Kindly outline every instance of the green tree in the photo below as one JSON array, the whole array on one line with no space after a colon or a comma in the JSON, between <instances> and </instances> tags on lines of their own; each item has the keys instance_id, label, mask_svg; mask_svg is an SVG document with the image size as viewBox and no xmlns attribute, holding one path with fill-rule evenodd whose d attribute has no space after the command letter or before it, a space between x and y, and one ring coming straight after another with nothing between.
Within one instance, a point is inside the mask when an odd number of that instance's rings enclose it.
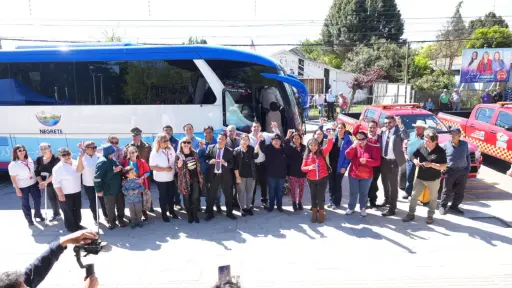
<instances>
[{"instance_id":1,"label":"green tree","mask_svg":"<svg viewBox=\"0 0 512 288\"><path fill-rule=\"evenodd\" d=\"M473 34L470 41L466 44L466 48L471 49L486 48L503 48L512 47L512 32L508 28L504 28L497 26L490 28L485 28L477 29Z\"/></svg>"},{"instance_id":2,"label":"green tree","mask_svg":"<svg viewBox=\"0 0 512 288\"><path fill-rule=\"evenodd\" d=\"M337 49L349 48L355 44L361 44L370 42L373 37L394 41L398 41L402 37L404 30L404 26L400 12L397 7L395 0L370 0L366 1L356 0L334 0L326 17L322 31L322 38L323 42L335 45Z\"/></svg>"},{"instance_id":3,"label":"green tree","mask_svg":"<svg viewBox=\"0 0 512 288\"><path fill-rule=\"evenodd\" d=\"M443 29L436 38L441 42L437 42L438 52L440 57L448 59L448 65L447 70L451 71L453 64L455 58L461 54L462 49L464 46L464 39L468 36L468 32L460 11L463 1L460 1L457 5L454 14Z\"/></svg>"},{"instance_id":4,"label":"green tree","mask_svg":"<svg viewBox=\"0 0 512 288\"><path fill-rule=\"evenodd\" d=\"M207 41L206 40L201 38L202 39L200 39L196 37L189 37L188 41L185 43L186 42L182 43L187 45L202 44L207 44Z\"/></svg>"},{"instance_id":5,"label":"green tree","mask_svg":"<svg viewBox=\"0 0 512 288\"><path fill-rule=\"evenodd\" d=\"M379 67L386 75L386 79L393 82L402 81L404 74L403 72L405 67L406 49L405 47L383 40L378 40L374 39L369 46L363 45L359 46L347 55L348 60L343 63L343 70L358 74L362 74L370 67Z\"/></svg>"},{"instance_id":6,"label":"green tree","mask_svg":"<svg viewBox=\"0 0 512 288\"><path fill-rule=\"evenodd\" d=\"M385 78L387 74L383 70L378 67L372 67L372 68L365 70L362 74L358 74L354 76L352 80L348 83L348 87L353 90L347 106L347 111L349 111L357 91L360 90L366 89L372 86L377 80Z\"/></svg>"},{"instance_id":7,"label":"green tree","mask_svg":"<svg viewBox=\"0 0 512 288\"><path fill-rule=\"evenodd\" d=\"M109 31L105 30L102 33L103 37L105 42L122 42L122 39L118 34L116 30L113 30Z\"/></svg>"},{"instance_id":8,"label":"green tree","mask_svg":"<svg viewBox=\"0 0 512 288\"><path fill-rule=\"evenodd\" d=\"M430 59L421 54L420 52L413 50L410 57L412 60L409 66L409 77L411 81L415 81L414 80L422 77L430 73L431 71Z\"/></svg>"},{"instance_id":9,"label":"green tree","mask_svg":"<svg viewBox=\"0 0 512 288\"><path fill-rule=\"evenodd\" d=\"M495 26L508 29L509 27L508 23L500 16L497 15L493 12L488 12L483 18L481 17L478 18L470 21L468 25L468 29L471 34L472 34L477 30L483 28L491 28Z\"/></svg>"},{"instance_id":10,"label":"green tree","mask_svg":"<svg viewBox=\"0 0 512 288\"><path fill-rule=\"evenodd\" d=\"M429 73L420 78L415 80L413 83L415 89L423 91L438 91L444 89L449 89L453 86L454 82L454 76L447 70L436 70L432 73Z\"/></svg>"},{"instance_id":11,"label":"green tree","mask_svg":"<svg viewBox=\"0 0 512 288\"><path fill-rule=\"evenodd\" d=\"M322 44L322 40L321 39L313 40L306 39L300 42L299 50L309 58L319 61L322 60L323 54L321 44Z\"/></svg>"}]
</instances>

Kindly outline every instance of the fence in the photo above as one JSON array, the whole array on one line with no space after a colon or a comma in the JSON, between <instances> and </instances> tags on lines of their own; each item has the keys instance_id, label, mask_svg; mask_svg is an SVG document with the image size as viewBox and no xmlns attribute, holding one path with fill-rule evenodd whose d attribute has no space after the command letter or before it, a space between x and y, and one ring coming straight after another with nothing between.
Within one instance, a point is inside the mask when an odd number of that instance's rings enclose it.
<instances>
[{"instance_id":1,"label":"fence","mask_svg":"<svg viewBox=\"0 0 512 288\"><path fill-rule=\"evenodd\" d=\"M480 90L461 90L461 109L473 109L476 105L481 103L481 95L486 91ZM433 92L420 91L416 90L414 99L416 103L422 103L427 102L428 98L432 98L432 100L437 107L439 105L439 101L440 95L444 92L441 90Z\"/></svg>"}]
</instances>

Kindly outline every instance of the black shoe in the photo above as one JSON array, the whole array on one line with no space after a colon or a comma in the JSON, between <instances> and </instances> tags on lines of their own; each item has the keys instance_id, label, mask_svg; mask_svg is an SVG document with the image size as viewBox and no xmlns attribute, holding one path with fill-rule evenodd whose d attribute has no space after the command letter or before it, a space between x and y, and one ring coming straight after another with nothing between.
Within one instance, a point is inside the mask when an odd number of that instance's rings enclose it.
<instances>
[{"instance_id":1,"label":"black shoe","mask_svg":"<svg viewBox=\"0 0 512 288\"><path fill-rule=\"evenodd\" d=\"M235 215L231 213L230 213L226 215L227 217L228 218L232 220L236 220L237 219Z\"/></svg>"},{"instance_id":2,"label":"black shoe","mask_svg":"<svg viewBox=\"0 0 512 288\"><path fill-rule=\"evenodd\" d=\"M377 205L374 203L370 203L368 207L370 209L376 210L377 209Z\"/></svg>"},{"instance_id":3,"label":"black shoe","mask_svg":"<svg viewBox=\"0 0 512 288\"><path fill-rule=\"evenodd\" d=\"M284 212L283 208L281 207L277 207L277 210L282 213Z\"/></svg>"},{"instance_id":4,"label":"black shoe","mask_svg":"<svg viewBox=\"0 0 512 288\"><path fill-rule=\"evenodd\" d=\"M196 208L196 212L201 213L202 212L202 208L201 207L197 207L199 208Z\"/></svg>"},{"instance_id":5,"label":"black shoe","mask_svg":"<svg viewBox=\"0 0 512 288\"><path fill-rule=\"evenodd\" d=\"M214 218L213 214L208 214L205 219L206 222L207 220L207 222L213 219L214 219Z\"/></svg>"},{"instance_id":6,"label":"black shoe","mask_svg":"<svg viewBox=\"0 0 512 288\"><path fill-rule=\"evenodd\" d=\"M268 208L268 203L267 203L263 201L262 200L262 205L263 209L267 210Z\"/></svg>"},{"instance_id":7,"label":"black shoe","mask_svg":"<svg viewBox=\"0 0 512 288\"><path fill-rule=\"evenodd\" d=\"M80 225L78 226L78 230L84 230L89 229L87 227Z\"/></svg>"},{"instance_id":8,"label":"black shoe","mask_svg":"<svg viewBox=\"0 0 512 288\"><path fill-rule=\"evenodd\" d=\"M121 221L117 221L119 222L119 226L122 227L122 228L127 226L126 221L122 220L119 220Z\"/></svg>"},{"instance_id":9,"label":"black shoe","mask_svg":"<svg viewBox=\"0 0 512 288\"><path fill-rule=\"evenodd\" d=\"M273 209L275 208L269 208L265 211L269 212L273 212Z\"/></svg>"},{"instance_id":10,"label":"black shoe","mask_svg":"<svg viewBox=\"0 0 512 288\"><path fill-rule=\"evenodd\" d=\"M298 209L298 208L297 204L294 200L292 204L293 211L297 211Z\"/></svg>"},{"instance_id":11,"label":"black shoe","mask_svg":"<svg viewBox=\"0 0 512 288\"><path fill-rule=\"evenodd\" d=\"M197 212L196 212L194 213L193 214L193 218L195 223L200 223L200 222Z\"/></svg>"},{"instance_id":12,"label":"black shoe","mask_svg":"<svg viewBox=\"0 0 512 288\"><path fill-rule=\"evenodd\" d=\"M403 198L401 199L408 200L410 196L409 195L405 195L401 197Z\"/></svg>"},{"instance_id":13,"label":"black shoe","mask_svg":"<svg viewBox=\"0 0 512 288\"><path fill-rule=\"evenodd\" d=\"M301 201L299 201L297 207L298 205L298 210L302 211L303 209L303 205Z\"/></svg>"},{"instance_id":14,"label":"black shoe","mask_svg":"<svg viewBox=\"0 0 512 288\"><path fill-rule=\"evenodd\" d=\"M154 208L152 207L151 206L148 212L153 213L155 212Z\"/></svg>"},{"instance_id":15,"label":"black shoe","mask_svg":"<svg viewBox=\"0 0 512 288\"><path fill-rule=\"evenodd\" d=\"M445 207L441 207L443 206L439 207L439 213L442 215L446 215L448 213L448 209Z\"/></svg>"},{"instance_id":16,"label":"black shoe","mask_svg":"<svg viewBox=\"0 0 512 288\"><path fill-rule=\"evenodd\" d=\"M382 213L383 218L384 217L393 216L396 214L394 210L392 210L388 209L388 210Z\"/></svg>"},{"instance_id":17,"label":"black shoe","mask_svg":"<svg viewBox=\"0 0 512 288\"><path fill-rule=\"evenodd\" d=\"M241 215L242 217L246 217L247 215L246 211L241 211ZM244 210L245 210L245 209L244 208Z\"/></svg>"},{"instance_id":18,"label":"black shoe","mask_svg":"<svg viewBox=\"0 0 512 288\"><path fill-rule=\"evenodd\" d=\"M33 226L36 224L32 221L29 221L28 224L29 227Z\"/></svg>"},{"instance_id":19,"label":"black shoe","mask_svg":"<svg viewBox=\"0 0 512 288\"><path fill-rule=\"evenodd\" d=\"M166 215L164 216L162 216L163 221L167 223L171 221L170 220L168 216Z\"/></svg>"},{"instance_id":20,"label":"black shoe","mask_svg":"<svg viewBox=\"0 0 512 288\"><path fill-rule=\"evenodd\" d=\"M44 222L45 220L45 218L43 216L39 216L37 217L33 217L37 220L35 221Z\"/></svg>"},{"instance_id":21,"label":"black shoe","mask_svg":"<svg viewBox=\"0 0 512 288\"><path fill-rule=\"evenodd\" d=\"M178 215L174 212L171 212L169 213L172 219L180 219Z\"/></svg>"},{"instance_id":22,"label":"black shoe","mask_svg":"<svg viewBox=\"0 0 512 288\"><path fill-rule=\"evenodd\" d=\"M449 207L449 211L450 211L457 214L462 215L464 215L464 211L457 207Z\"/></svg>"},{"instance_id":23,"label":"black shoe","mask_svg":"<svg viewBox=\"0 0 512 288\"><path fill-rule=\"evenodd\" d=\"M220 204L216 204L216 210L218 214L222 214L223 212Z\"/></svg>"},{"instance_id":24,"label":"black shoe","mask_svg":"<svg viewBox=\"0 0 512 288\"><path fill-rule=\"evenodd\" d=\"M377 204L377 207L382 208L380 207L385 207L389 206L389 201L384 201L383 203L379 204Z\"/></svg>"},{"instance_id":25,"label":"black shoe","mask_svg":"<svg viewBox=\"0 0 512 288\"><path fill-rule=\"evenodd\" d=\"M108 227L109 230L111 230L115 229L116 226L114 225L109 224Z\"/></svg>"},{"instance_id":26,"label":"black shoe","mask_svg":"<svg viewBox=\"0 0 512 288\"><path fill-rule=\"evenodd\" d=\"M188 222L189 223L193 223L194 219L192 212L187 212Z\"/></svg>"},{"instance_id":27,"label":"black shoe","mask_svg":"<svg viewBox=\"0 0 512 288\"><path fill-rule=\"evenodd\" d=\"M253 209L247 209L247 213L249 216L253 216L254 214L252 210Z\"/></svg>"}]
</instances>

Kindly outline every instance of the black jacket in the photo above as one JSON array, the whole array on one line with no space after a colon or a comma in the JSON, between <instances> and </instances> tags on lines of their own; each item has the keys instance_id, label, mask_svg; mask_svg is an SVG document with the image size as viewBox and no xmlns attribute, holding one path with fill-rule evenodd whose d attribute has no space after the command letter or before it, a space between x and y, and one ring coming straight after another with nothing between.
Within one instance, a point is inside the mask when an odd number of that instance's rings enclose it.
<instances>
[{"instance_id":1,"label":"black jacket","mask_svg":"<svg viewBox=\"0 0 512 288\"><path fill-rule=\"evenodd\" d=\"M233 150L225 146L223 153L222 158L227 164L227 166L221 165L221 169L223 176L227 177L231 177L233 166ZM214 145L209 145L205 154L205 158L207 164L210 160L215 159L218 151L218 144ZM205 174L207 183L211 183L213 179L215 168L215 164L208 164L206 176Z\"/></svg>"},{"instance_id":2,"label":"black jacket","mask_svg":"<svg viewBox=\"0 0 512 288\"><path fill-rule=\"evenodd\" d=\"M40 174L43 173L48 173L51 177L52 173L52 169L60 162L60 160L57 156L53 154L49 162L45 164L43 161L43 156L41 156L36 159L36 163L35 172L36 177L42 177L43 181L47 179ZM53 185L51 181L46 187L53 188Z\"/></svg>"},{"instance_id":3,"label":"black jacket","mask_svg":"<svg viewBox=\"0 0 512 288\"><path fill-rule=\"evenodd\" d=\"M271 178L284 179L286 178L287 174L288 157L286 155L284 146L279 149L275 148L272 144L265 145L264 141L260 141L260 149L265 155L265 162L267 169L267 176Z\"/></svg>"},{"instance_id":4,"label":"black jacket","mask_svg":"<svg viewBox=\"0 0 512 288\"><path fill-rule=\"evenodd\" d=\"M249 158L250 163L252 172L252 176L253 180L256 176L255 160L254 162L254 160L258 158L259 154L258 152L255 152L255 148L253 146L249 145L247 147L247 154L253 156ZM233 152L234 156L234 163L233 170L240 170L243 162L242 156L242 152L241 147L237 147Z\"/></svg>"},{"instance_id":5,"label":"black jacket","mask_svg":"<svg viewBox=\"0 0 512 288\"><path fill-rule=\"evenodd\" d=\"M306 147L304 144L300 144L299 150L289 139L286 139L284 143L285 151L287 158L288 163L287 168L287 176L299 178L305 178L307 174L302 171L301 167Z\"/></svg>"},{"instance_id":6,"label":"black jacket","mask_svg":"<svg viewBox=\"0 0 512 288\"><path fill-rule=\"evenodd\" d=\"M31 264L25 269L23 283L28 287L34 288L39 286L48 274L61 255L67 248L61 246L59 242L57 241L50 244L47 250L42 254Z\"/></svg>"}]
</instances>

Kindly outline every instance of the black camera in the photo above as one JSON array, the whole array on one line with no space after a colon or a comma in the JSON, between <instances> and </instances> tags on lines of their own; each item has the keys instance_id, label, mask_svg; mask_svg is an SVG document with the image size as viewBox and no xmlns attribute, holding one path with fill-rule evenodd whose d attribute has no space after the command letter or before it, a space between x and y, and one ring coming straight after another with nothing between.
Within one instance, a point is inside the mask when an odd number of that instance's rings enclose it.
<instances>
[{"instance_id":1,"label":"black camera","mask_svg":"<svg viewBox=\"0 0 512 288\"><path fill-rule=\"evenodd\" d=\"M86 257L89 255L97 255L101 252L108 252L111 250L111 246L104 242L99 239L94 239L90 242L86 244L75 245L73 249L78 264L81 269L86 269L86 275L85 280L89 277L94 274L94 264L89 264L83 265L81 258L82 251L86 254L82 257Z\"/></svg>"}]
</instances>

